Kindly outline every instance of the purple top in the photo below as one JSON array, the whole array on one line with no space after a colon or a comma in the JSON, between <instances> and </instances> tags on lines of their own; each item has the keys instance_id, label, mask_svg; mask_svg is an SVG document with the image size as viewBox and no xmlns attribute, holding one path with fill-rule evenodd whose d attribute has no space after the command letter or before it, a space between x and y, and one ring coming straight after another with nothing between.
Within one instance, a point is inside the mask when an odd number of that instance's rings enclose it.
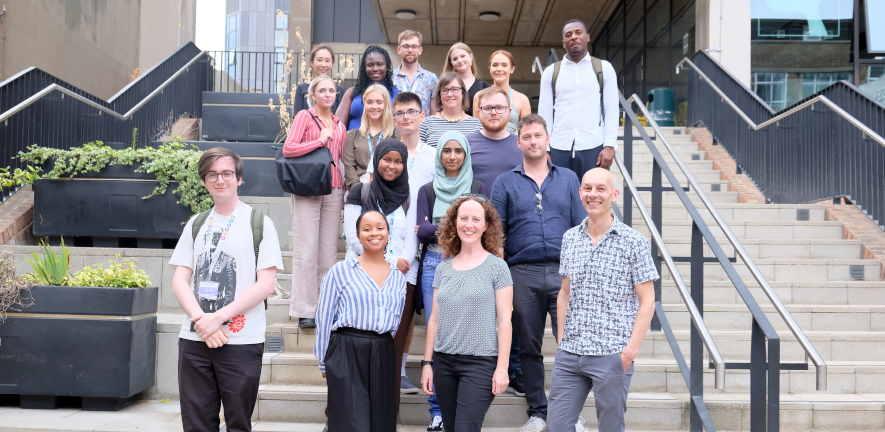
<instances>
[{"instance_id":1,"label":"purple top","mask_svg":"<svg viewBox=\"0 0 885 432\"><path fill-rule=\"evenodd\" d=\"M426 184L420 187L417 197L417 216L416 220L419 226L417 235L419 242L426 245L437 243L436 233L438 229L438 225L433 222L432 212L429 205L427 195ZM485 183L480 183L480 194L490 198L490 187Z\"/></svg>"},{"instance_id":2,"label":"purple top","mask_svg":"<svg viewBox=\"0 0 885 432\"><path fill-rule=\"evenodd\" d=\"M512 134L501 140L492 140L484 136L480 130L466 136L471 149L471 164L473 171L473 178L487 185L493 185L499 175L512 169L523 162L523 155L517 144L517 136Z\"/></svg>"}]
</instances>

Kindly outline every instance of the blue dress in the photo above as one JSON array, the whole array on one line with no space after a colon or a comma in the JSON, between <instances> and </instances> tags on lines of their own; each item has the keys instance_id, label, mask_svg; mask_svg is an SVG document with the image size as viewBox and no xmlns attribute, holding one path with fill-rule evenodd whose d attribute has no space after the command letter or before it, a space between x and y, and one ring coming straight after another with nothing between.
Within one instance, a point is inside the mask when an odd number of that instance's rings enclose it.
<instances>
[{"instance_id":1,"label":"blue dress","mask_svg":"<svg viewBox=\"0 0 885 432\"><path fill-rule=\"evenodd\" d=\"M362 99L362 95L361 94L352 98L351 106L350 111L350 119L348 125L348 130L358 129L361 125L361 120L363 112L364 107ZM391 104L394 97L399 93L398 89L394 87L391 96Z\"/></svg>"}]
</instances>

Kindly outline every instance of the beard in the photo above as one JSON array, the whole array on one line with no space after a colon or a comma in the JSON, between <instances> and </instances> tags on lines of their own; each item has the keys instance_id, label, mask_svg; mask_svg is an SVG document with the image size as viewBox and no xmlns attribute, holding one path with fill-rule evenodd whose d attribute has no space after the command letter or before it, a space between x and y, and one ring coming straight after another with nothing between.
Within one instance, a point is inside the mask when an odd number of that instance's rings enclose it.
<instances>
[{"instance_id":1,"label":"beard","mask_svg":"<svg viewBox=\"0 0 885 432\"><path fill-rule=\"evenodd\" d=\"M494 125L486 122L485 120L480 117L480 121L484 129L490 132L495 133L500 132L506 128L507 122L501 121L498 125Z\"/></svg>"}]
</instances>

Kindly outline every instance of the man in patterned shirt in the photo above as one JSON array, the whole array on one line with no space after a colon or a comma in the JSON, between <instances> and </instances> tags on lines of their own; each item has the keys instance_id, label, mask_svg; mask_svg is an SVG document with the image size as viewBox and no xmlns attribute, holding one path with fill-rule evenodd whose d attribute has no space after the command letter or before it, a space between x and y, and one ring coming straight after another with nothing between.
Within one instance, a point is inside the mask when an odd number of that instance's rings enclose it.
<instances>
[{"instance_id":1,"label":"man in patterned shirt","mask_svg":"<svg viewBox=\"0 0 885 432\"><path fill-rule=\"evenodd\" d=\"M402 64L392 71L394 84L401 92L411 92L417 94L422 102L422 110L426 116L431 116L430 104L433 99L433 92L438 80L437 75L420 67L418 59L423 51L422 42L423 38L421 33L413 30L405 30L399 34L398 40L397 53L401 56Z\"/></svg>"},{"instance_id":2,"label":"man in patterned shirt","mask_svg":"<svg viewBox=\"0 0 885 432\"><path fill-rule=\"evenodd\" d=\"M548 432L580 431L584 424L575 426L590 390L594 392L599 431L624 431L627 395L633 372L633 362L649 327L654 310L655 297L653 283L659 276L652 259L648 242L641 234L617 220L610 211L620 192L614 187L612 174L607 169L595 168L584 174L579 194L588 216L581 224L567 231L563 238L560 266L563 282L558 298L558 309L568 311L557 316L559 345L551 378L549 397Z\"/></svg>"}]
</instances>

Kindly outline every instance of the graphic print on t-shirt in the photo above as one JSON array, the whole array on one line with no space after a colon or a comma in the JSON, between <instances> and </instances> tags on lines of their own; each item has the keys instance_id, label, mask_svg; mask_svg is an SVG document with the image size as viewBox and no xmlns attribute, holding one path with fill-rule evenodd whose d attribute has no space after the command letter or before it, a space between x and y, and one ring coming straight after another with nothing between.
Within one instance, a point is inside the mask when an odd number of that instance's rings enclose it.
<instances>
[{"instance_id":1,"label":"graphic print on t-shirt","mask_svg":"<svg viewBox=\"0 0 885 432\"><path fill-rule=\"evenodd\" d=\"M237 281L236 272L236 261L232 255L226 253L222 250L214 267L210 270L210 259L215 252L223 232L223 227L212 226L210 234L203 237L205 251L198 256L196 266L196 273L193 280L193 293L201 308L204 313L214 313L234 301ZM214 282L218 284L217 297L213 299L201 297L199 291L201 282ZM193 322L190 331L195 331ZM225 325L232 322L226 321ZM206 245L207 239L210 244Z\"/></svg>"}]
</instances>

